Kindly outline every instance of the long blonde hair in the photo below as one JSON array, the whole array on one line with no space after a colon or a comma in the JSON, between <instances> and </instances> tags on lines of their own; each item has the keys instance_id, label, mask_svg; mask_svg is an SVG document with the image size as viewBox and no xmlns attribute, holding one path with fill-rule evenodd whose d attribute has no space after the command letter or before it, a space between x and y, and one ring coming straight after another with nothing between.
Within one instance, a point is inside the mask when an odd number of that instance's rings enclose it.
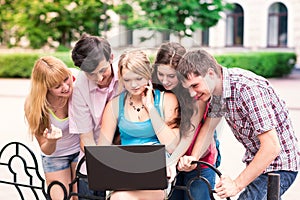
<instances>
[{"instance_id":1,"label":"long blonde hair","mask_svg":"<svg viewBox=\"0 0 300 200\"><path fill-rule=\"evenodd\" d=\"M47 101L47 97L48 89L54 87L58 84L62 82L69 75L71 79L71 72L64 63L60 60L52 56L45 56L40 58L36 61L34 66L32 70L31 79L31 88L29 94L26 99L25 104L25 116L27 120L29 126L29 130L32 135L42 135L45 128L49 128L50 124L49 109L49 102Z\"/></svg>"}]
</instances>

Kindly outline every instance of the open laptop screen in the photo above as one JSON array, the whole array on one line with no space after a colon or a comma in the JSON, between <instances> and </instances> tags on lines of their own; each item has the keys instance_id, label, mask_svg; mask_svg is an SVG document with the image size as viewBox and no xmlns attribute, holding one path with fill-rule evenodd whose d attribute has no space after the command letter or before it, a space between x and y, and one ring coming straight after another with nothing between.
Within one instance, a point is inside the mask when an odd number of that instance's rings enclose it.
<instances>
[{"instance_id":1,"label":"open laptop screen","mask_svg":"<svg viewBox=\"0 0 300 200\"><path fill-rule=\"evenodd\" d=\"M86 160L88 179L90 189L97 190L135 190L158 189L164 189L168 186L166 171L165 145L130 145L130 146L114 145L110 146L86 146L85 149Z\"/></svg>"}]
</instances>

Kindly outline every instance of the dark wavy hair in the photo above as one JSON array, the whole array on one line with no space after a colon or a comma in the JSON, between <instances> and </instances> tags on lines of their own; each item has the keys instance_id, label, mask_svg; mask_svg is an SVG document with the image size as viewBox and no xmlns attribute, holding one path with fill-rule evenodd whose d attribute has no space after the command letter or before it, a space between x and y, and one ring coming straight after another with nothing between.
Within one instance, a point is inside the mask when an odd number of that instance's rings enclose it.
<instances>
[{"instance_id":1,"label":"dark wavy hair","mask_svg":"<svg viewBox=\"0 0 300 200\"><path fill-rule=\"evenodd\" d=\"M176 70L179 62L183 56L186 52L186 50L180 43L172 42L162 43L158 50L155 61L153 67L154 67L152 75L152 81L155 87L163 91L166 91L159 80L157 76L157 67L160 65L168 65L172 68ZM183 78L181 74L177 72L177 78L179 79L179 83L171 92L175 94L179 102L180 107L179 111L180 113L179 117L181 134L183 135L192 129L195 129L195 126L191 122L191 118L197 109L195 106L195 101L190 95L188 90L182 86L181 81Z\"/></svg>"}]
</instances>

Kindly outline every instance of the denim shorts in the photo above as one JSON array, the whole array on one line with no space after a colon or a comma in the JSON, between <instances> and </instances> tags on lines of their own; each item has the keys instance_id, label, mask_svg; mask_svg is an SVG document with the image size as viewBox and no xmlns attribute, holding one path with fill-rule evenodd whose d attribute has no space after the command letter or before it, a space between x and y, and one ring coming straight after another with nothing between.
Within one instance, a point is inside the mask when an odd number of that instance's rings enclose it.
<instances>
[{"instance_id":1,"label":"denim shorts","mask_svg":"<svg viewBox=\"0 0 300 200\"><path fill-rule=\"evenodd\" d=\"M57 157L49 157L42 155L42 163L44 171L44 173L53 172L63 170L71 167L71 163L75 162L79 162L78 161L79 152L78 152L70 155L69 155Z\"/></svg>"}]
</instances>

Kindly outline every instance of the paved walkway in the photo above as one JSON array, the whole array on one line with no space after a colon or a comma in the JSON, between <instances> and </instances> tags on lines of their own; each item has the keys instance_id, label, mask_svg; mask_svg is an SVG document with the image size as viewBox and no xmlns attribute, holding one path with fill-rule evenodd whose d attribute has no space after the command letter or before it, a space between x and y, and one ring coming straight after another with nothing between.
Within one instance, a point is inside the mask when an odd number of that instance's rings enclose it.
<instances>
[{"instance_id":1,"label":"paved walkway","mask_svg":"<svg viewBox=\"0 0 300 200\"><path fill-rule=\"evenodd\" d=\"M14 141L18 141L24 143L36 153L40 165L39 148L37 142L30 139L24 119L24 113L23 108L25 97L28 92L29 86L29 79L0 79L0 149L9 142ZM220 127L219 135L220 134L222 158L222 163L219 169L225 174L227 174L235 178L244 167L241 161L242 156L244 152L243 148L240 144L236 142L231 133L229 128L224 122ZM300 94L299 90L300 84L300 70L298 70L288 77L277 79L270 79L271 82L280 95L285 99L290 111L291 116L298 139L300 139L300 125L299 121L300 117ZM15 188L1 184L0 185L0 199L20 199L17 194ZM291 200L295 200L299 199L300 193L300 174L296 181L290 189L284 196L283 199ZM0 167L0 177L4 174Z\"/></svg>"}]
</instances>

